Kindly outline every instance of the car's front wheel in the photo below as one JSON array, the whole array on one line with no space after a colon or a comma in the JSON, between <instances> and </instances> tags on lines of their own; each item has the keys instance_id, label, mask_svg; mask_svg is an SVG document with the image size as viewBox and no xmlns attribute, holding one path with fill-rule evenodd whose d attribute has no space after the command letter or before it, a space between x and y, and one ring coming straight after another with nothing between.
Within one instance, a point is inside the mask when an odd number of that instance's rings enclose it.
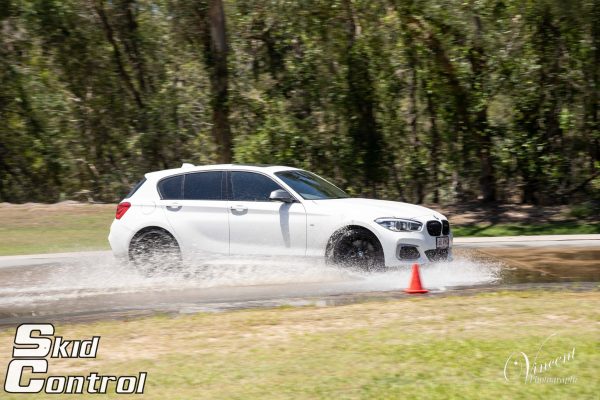
<instances>
[{"instance_id":1,"label":"car's front wheel","mask_svg":"<svg viewBox=\"0 0 600 400\"><path fill-rule=\"evenodd\" d=\"M366 271L376 271L381 269L385 266L384 253L381 244L375 235L366 229L350 228L337 233L333 237L328 250L327 259L334 264Z\"/></svg>"},{"instance_id":2,"label":"car's front wheel","mask_svg":"<svg viewBox=\"0 0 600 400\"><path fill-rule=\"evenodd\" d=\"M145 273L154 273L158 271L166 271L174 269L181 261L181 254L179 246L176 240L171 234L164 230L159 228L150 228L142 231L135 235L130 244L129 255L130 261L134 264L136 268Z\"/></svg>"}]
</instances>

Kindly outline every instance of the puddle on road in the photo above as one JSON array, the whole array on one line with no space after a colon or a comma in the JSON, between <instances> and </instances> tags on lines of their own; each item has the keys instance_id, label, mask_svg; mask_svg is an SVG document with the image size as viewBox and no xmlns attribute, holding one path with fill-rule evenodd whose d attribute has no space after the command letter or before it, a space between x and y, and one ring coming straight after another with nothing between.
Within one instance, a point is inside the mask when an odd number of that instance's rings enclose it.
<instances>
[{"instance_id":1,"label":"puddle on road","mask_svg":"<svg viewBox=\"0 0 600 400\"><path fill-rule=\"evenodd\" d=\"M600 282L600 249L587 247L577 248L572 247L552 248L529 248L507 249L508 248L470 250L471 256L481 261L492 260L502 260L503 266L500 276L500 282L505 284L526 283L586 282Z\"/></svg>"}]
</instances>

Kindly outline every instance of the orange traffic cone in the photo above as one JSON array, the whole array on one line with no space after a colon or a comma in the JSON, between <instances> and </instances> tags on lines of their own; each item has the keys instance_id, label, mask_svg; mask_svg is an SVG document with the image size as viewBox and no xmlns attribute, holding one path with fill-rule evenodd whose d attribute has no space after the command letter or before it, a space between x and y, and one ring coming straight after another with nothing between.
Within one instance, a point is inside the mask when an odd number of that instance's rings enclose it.
<instances>
[{"instance_id":1,"label":"orange traffic cone","mask_svg":"<svg viewBox=\"0 0 600 400\"><path fill-rule=\"evenodd\" d=\"M411 294L427 293L429 291L422 287L419 271L419 265L415 263L412 268L412 274L410 286L409 288L405 289L405 292Z\"/></svg>"}]
</instances>

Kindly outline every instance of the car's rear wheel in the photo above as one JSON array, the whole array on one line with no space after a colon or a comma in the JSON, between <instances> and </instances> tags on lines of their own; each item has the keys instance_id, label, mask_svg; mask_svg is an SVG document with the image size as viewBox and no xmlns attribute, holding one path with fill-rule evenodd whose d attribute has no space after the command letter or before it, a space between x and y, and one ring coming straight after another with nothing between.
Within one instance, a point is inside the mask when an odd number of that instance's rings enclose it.
<instances>
[{"instance_id":1,"label":"car's rear wheel","mask_svg":"<svg viewBox=\"0 0 600 400\"><path fill-rule=\"evenodd\" d=\"M328 260L336 265L368 271L374 271L381 270L385 266L384 253L381 244L375 235L366 229L351 228L337 233L332 239L327 256Z\"/></svg>"},{"instance_id":2,"label":"car's rear wheel","mask_svg":"<svg viewBox=\"0 0 600 400\"><path fill-rule=\"evenodd\" d=\"M130 244L129 255L130 260L137 269L147 274L151 274L161 271L168 271L176 269L181 264L181 254L179 246L176 240L171 234L164 230L159 228L150 228L141 231L135 235Z\"/></svg>"}]
</instances>

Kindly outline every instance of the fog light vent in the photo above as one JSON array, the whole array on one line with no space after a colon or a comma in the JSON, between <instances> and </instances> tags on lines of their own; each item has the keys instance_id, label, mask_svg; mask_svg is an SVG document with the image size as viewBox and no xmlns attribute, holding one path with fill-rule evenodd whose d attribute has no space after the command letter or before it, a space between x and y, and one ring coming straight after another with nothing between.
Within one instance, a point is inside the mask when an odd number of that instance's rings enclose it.
<instances>
[{"instance_id":1,"label":"fog light vent","mask_svg":"<svg viewBox=\"0 0 600 400\"><path fill-rule=\"evenodd\" d=\"M433 250L426 250L425 253L430 261L434 262L439 261L445 261L448 259L449 253L448 249L437 249Z\"/></svg>"},{"instance_id":2,"label":"fog light vent","mask_svg":"<svg viewBox=\"0 0 600 400\"><path fill-rule=\"evenodd\" d=\"M398 256L399 260L414 260L419 258L420 254L416 246L399 245Z\"/></svg>"}]
</instances>

